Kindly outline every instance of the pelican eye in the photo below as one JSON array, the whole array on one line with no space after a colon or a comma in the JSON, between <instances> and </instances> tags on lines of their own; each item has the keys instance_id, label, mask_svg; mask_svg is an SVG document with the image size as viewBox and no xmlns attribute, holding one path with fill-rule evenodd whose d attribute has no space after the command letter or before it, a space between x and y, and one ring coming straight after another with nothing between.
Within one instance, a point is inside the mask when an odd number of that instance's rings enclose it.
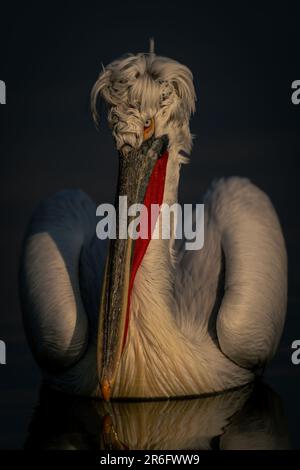
<instances>
[{"instance_id":1,"label":"pelican eye","mask_svg":"<svg viewBox=\"0 0 300 470\"><path fill-rule=\"evenodd\" d=\"M154 118L150 118L146 120L145 119L144 126L143 135L143 139L146 140L151 137L154 133L155 127Z\"/></svg>"}]
</instances>

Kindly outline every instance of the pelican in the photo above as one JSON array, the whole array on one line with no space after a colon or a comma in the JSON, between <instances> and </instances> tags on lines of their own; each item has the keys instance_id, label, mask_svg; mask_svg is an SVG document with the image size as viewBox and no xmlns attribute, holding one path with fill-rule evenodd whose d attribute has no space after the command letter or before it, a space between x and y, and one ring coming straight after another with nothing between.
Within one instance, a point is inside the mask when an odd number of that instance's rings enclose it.
<instances>
[{"instance_id":1,"label":"pelican","mask_svg":"<svg viewBox=\"0 0 300 470\"><path fill-rule=\"evenodd\" d=\"M284 239L277 214L268 196L246 178L233 177L216 180L204 196L204 247L198 250L186 250L184 240L151 238L145 244L132 239L100 240L96 235L96 206L82 190L68 190L57 193L42 203L33 214L24 240L20 273L21 298L25 331L33 354L42 371L44 382L54 389L70 394L112 399L135 399L187 397L216 393L252 382L274 355L280 339L285 319L287 295L287 258ZM95 121L99 123L98 104L102 99L106 105L108 120L119 156L119 173L116 198L126 195L130 204L151 203L173 205L177 200L181 164L187 163L192 147L192 136L189 126L190 117L195 110L196 98L191 71L179 62L156 54L151 40L149 53L126 54L103 68L91 92L91 109ZM160 224L161 212L155 222Z\"/></svg>"}]
</instances>

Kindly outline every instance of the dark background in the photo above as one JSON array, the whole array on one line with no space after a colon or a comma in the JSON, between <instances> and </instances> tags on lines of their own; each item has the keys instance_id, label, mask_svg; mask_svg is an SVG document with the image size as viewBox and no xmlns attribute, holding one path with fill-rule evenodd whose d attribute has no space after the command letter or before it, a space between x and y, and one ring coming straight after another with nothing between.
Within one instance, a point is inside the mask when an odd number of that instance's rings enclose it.
<instances>
[{"instance_id":1,"label":"dark background","mask_svg":"<svg viewBox=\"0 0 300 470\"><path fill-rule=\"evenodd\" d=\"M1 204L0 284L1 292L0 339L7 343L7 365L0 367L0 448L22 447L38 392L40 376L24 339L18 296L17 275L21 241L30 215L40 200L63 188L82 188L98 203L113 201L117 164L116 152L104 118L100 134L95 131L89 112L89 92L101 68L125 52L148 52L149 37L154 37L157 54L171 57L187 65L193 72L198 99L196 113L191 122L191 129L196 136L190 165L183 168L180 193L181 202L201 202L201 196L213 178L223 175L242 175L248 177L269 194L279 214L285 235L289 254L289 303L286 327L278 354L268 370L266 380L282 396L289 424L292 445L299 448L300 396L299 367L293 366L290 359L292 340L300 338L300 285L297 269L300 261L299 238L299 140L300 107L291 103L291 82L300 78L299 49L300 10L285 1L278 5L240 2L234 9L224 5L209 8L202 2L136 1L84 3L79 8L74 1L48 6L43 3L1 3L0 50L0 79L7 83L7 105L0 106Z\"/></svg>"}]
</instances>

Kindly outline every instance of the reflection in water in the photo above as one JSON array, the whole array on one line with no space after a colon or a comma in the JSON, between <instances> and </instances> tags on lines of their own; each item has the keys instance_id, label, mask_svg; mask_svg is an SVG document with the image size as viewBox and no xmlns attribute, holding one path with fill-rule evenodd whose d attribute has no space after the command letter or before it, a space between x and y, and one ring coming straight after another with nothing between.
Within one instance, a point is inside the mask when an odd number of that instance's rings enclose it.
<instances>
[{"instance_id":1,"label":"reflection in water","mask_svg":"<svg viewBox=\"0 0 300 470\"><path fill-rule=\"evenodd\" d=\"M176 449L289 449L287 426L280 397L267 386L259 382L240 389L204 398L181 400L137 402L117 402L105 403L97 400L68 396L42 388L39 402L30 425L29 432L25 447L31 449L38 448L49 449Z\"/></svg>"}]
</instances>

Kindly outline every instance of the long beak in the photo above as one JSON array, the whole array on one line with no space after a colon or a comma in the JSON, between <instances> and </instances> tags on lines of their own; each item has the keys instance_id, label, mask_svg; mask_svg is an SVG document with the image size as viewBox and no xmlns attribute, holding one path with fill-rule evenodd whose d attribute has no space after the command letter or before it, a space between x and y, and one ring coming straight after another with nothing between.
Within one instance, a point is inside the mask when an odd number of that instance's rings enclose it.
<instances>
[{"instance_id":1,"label":"long beak","mask_svg":"<svg viewBox=\"0 0 300 470\"><path fill-rule=\"evenodd\" d=\"M117 238L110 241L109 251L106 263L102 291L99 322L97 355L98 373L102 396L106 401L110 399L123 349L127 325L129 286L134 245L134 240L127 235L126 239L119 238L120 229L119 210L119 196L127 196L127 204L143 203L147 185L156 161L166 148L168 144L168 139L166 135L156 139L154 137L144 142L140 149L129 152L119 152L119 171L118 184L115 204L116 210L116 230ZM129 222L126 215L126 233ZM121 228L124 234L124 227Z\"/></svg>"}]
</instances>

